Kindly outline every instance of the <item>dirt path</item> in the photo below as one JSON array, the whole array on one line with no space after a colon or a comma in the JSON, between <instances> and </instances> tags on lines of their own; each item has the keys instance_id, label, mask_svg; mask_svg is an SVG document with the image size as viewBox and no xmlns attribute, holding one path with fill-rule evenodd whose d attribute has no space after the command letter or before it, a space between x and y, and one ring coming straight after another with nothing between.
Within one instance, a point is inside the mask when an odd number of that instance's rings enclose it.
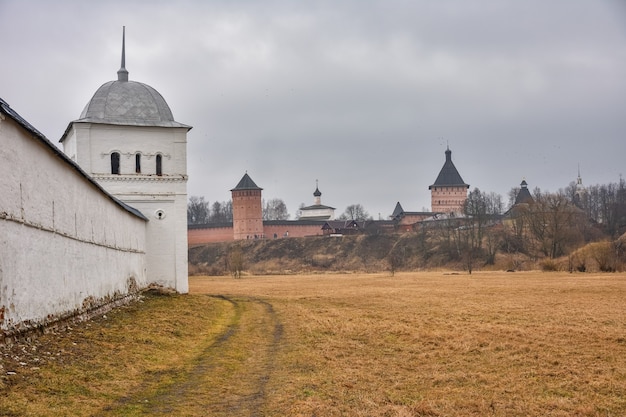
<instances>
[{"instance_id":1,"label":"dirt path","mask_svg":"<svg viewBox=\"0 0 626 417\"><path fill-rule=\"evenodd\" d=\"M157 374L146 380L140 389L120 401L117 405L106 410L100 415L104 416L136 414L190 416L261 416L266 393L265 388L274 364L276 353L282 338L282 326L271 304L259 299L236 297L220 297L233 306L229 325L212 343L205 348L185 370L173 370Z\"/></svg>"}]
</instances>

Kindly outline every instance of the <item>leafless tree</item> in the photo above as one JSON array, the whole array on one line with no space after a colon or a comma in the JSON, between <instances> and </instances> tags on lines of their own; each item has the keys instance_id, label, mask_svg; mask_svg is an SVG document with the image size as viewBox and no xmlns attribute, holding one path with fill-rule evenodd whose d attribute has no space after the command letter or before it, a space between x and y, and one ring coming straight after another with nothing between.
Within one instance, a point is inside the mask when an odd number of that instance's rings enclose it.
<instances>
[{"instance_id":1,"label":"leafless tree","mask_svg":"<svg viewBox=\"0 0 626 417\"><path fill-rule=\"evenodd\" d=\"M483 242L483 237L489 218L489 210L492 209L488 195L476 188L470 192L463 206L464 217L462 220L462 225L459 229L459 234L462 245L462 251L464 254L464 259L467 270L471 274L475 260L481 253Z\"/></svg>"},{"instance_id":2,"label":"leafless tree","mask_svg":"<svg viewBox=\"0 0 626 417\"><path fill-rule=\"evenodd\" d=\"M339 216L339 220L352 220L359 221L372 220L372 216L367 212L361 204L354 204L348 206L344 212L344 213Z\"/></svg>"},{"instance_id":3,"label":"leafless tree","mask_svg":"<svg viewBox=\"0 0 626 417\"><path fill-rule=\"evenodd\" d=\"M282 199L275 198L267 201L263 201L263 220L288 220L290 216L287 210L287 206Z\"/></svg>"},{"instance_id":4,"label":"leafless tree","mask_svg":"<svg viewBox=\"0 0 626 417\"><path fill-rule=\"evenodd\" d=\"M234 278L240 278L244 267L244 259L242 247L238 245L233 247L232 247L228 257L228 267L231 274Z\"/></svg>"},{"instance_id":5,"label":"leafless tree","mask_svg":"<svg viewBox=\"0 0 626 417\"><path fill-rule=\"evenodd\" d=\"M626 181L621 178L619 182L586 187L581 191L575 182L571 182L565 189L561 191L567 198L571 202L581 209L589 219L596 223L601 227L602 231L612 238L615 238L623 233L626 228Z\"/></svg>"},{"instance_id":6,"label":"leafless tree","mask_svg":"<svg viewBox=\"0 0 626 417\"><path fill-rule=\"evenodd\" d=\"M394 276L399 263L399 259L395 253L389 253L386 259L388 264L389 270L391 276Z\"/></svg>"},{"instance_id":7,"label":"leafless tree","mask_svg":"<svg viewBox=\"0 0 626 417\"><path fill-rule=\"evenodd\" d=\"M205 224L209 222L210 216L209 202L205 201L204 197L192 196L189 199L187 209L187 224Z\"/></svg>"},{"instance_id":8,"label":"leafless tree","mask_svg":"<svg viewBox=\"0 0 626 417\"><path fill-rule=\"evenodd\" d=\"M551 258L555 258L565 254L567 246L574 246L583 239L576 224L586 220L583 212L568 200L564 194L542 193L535 195L535 200L524 213L530 235L534 240L536 249L542 254Z\"/></svg>"},{"instance_id":9,"label":"leafless tree","mask_svg":"<svg viewBox=\"0 0 626 417\"><path fill-rule=\"evenodd\" d=\"M210 223L225 223L232 222L232 201L231 200L224 202L214 202L211 207L211 212Z\"/></svg>"}]
</instances>

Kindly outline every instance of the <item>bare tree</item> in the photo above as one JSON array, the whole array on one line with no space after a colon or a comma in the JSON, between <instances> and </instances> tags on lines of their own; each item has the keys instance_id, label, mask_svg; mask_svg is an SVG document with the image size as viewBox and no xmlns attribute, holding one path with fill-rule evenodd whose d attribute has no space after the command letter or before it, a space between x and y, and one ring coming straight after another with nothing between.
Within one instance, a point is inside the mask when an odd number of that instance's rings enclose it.
<instances>
[{"instance_id":1,"label":"bare tree","mask_svg":"<svg viewBox=\"0 0 626 417\"><path fill-rule=\"evenodd\" d=\"M524 214L530 237L534 238L535 246L540 253L551 258L555 258L565 254L567 246L574 246L583 239L577 224L586 221L584 213L568 200L564 194L538 193L535 197L535 202L528 207Z\"/></svg>"},{"instance_id":2,"label":"bare tree","mask_svg":"<svg viewBox=\"0 0 626 417\"><path fill-rule=\"evenodd\" d=\"M290 216L287 210L287 206L282 199L275 198L267 201L268 202L263 201L263 220L288 220Z\"/></svg>"},{"instance_id":3,"label":"bare tree","mask_svg":"<svg viewBox=\"0 0 626 417\"><path fill-rule=\"evenodd\" d=\"M209 202L205 201L204 197L192 196L189 199L187 209L187 224L204 224L209 223L210 215Z\"/></svg>"},{"instance_id":4,"label":"bare tree","mask_svg":"<svg viewBox=\"0 0 626 417\"><path fill-rule=\"evenodd\" d=\"M388 253L388 254L386 258L389 269L391 276L394 276L397 269L400 265L401 261L401 259L398 253L393 249Z\"/></svg>"},{"instance_id":5,"label":"bare tree","mask_svg":"<svg viewBox=\"0 0 626 417\"><path fill-rule=\"evenodd\" d=\"M508 193L508 205L509 209L513 207L515 204L518 195L520 191L520 187L513 187Z\"/></svg>"},{"instance_id":6,"label":"bare tree","mask_svg":"<svg viewBox=\"0 0 626 417\"><path fill-rule=\"evenodd\" d=\"M490 193L483 195L486 200L487 210L487 214L492 215L499 215L503 213L504 209L504 204L502 198L500 194L494 192L490 192Z\"/></svg>"},{"instance_id":7,"label":"bare tree","mask_svg":"<svg viewBox=\"0 0 626 417\"><path fill-rule=\"evenodd\" d=\"M621 178L619 183L613 183L606 185L600 186L597 192L597 196L599 209L599 222L603 225L605 230L610 236L614 238L623 232L626 227L626 182Z\"/></svg>"},{"instance_id":8,"label":"bare tree","mask_svg":"<svg viewBox=\"0 0 626 417\"><path fill-rule=\"evenodd\" d=\"M244 257L242 247L238 245L233 247L232 247L228 257L228 264L229 270L233 278L240 278L244 267Z\"/></svg>"},{"instance_id":9,"label":"bare tree","mask_svg":"<svg viewBox=\"0 0 626 417\"><path fill-rule=\"evenodd\" d=\"M361 204L354 204L348 206L342 215L338 216L340 220L352 220L359 221L372 220L372 215L371 217Z\"/></svg>"},{"instance_id":10,"label":"bare tree","mask_svg":"<svg viewBox=\"0 0 626 417\"><path fill-rule=\"evenodd\" d=\"M475 258L479 257L482 249L483 236L489 217L488 211L490 204L488 195L484 194L477 187L470 192L463 206L464 219L459 230L460 241L462 242L462 249L467 270L471 275Z\"/></svg>"},{"instance_id":11,"label":"bare tree","mask_svg":"<svg viewBox=\"0 0 626 417\"><path fill-rule=\"evenodd\" d=\"M442 256L444 262L455 261L460 259L462 252L462 237L460 233L461 223L462 218L457 216L449 215L442 215L426 226L428 228L437 252Z\"/></svg>"},{"instance_id":12,"label":"bare tree","mask_svg":"<svg viewBox=\"0 0 626 417\"><path fill-rule=\"evenodd\" d=\"M495 264L495 259L497 251L501 245L503 237L501 228L497 226L501 224L501 216L504 210L504 205L502 197L499 193L492 192L485 194L488 223L484 233L485 253L486 256L485 263L491 265Z\"/></svg>"},{"instance_id":13,"label":"bare tree","mask_svg":"<svg viewBox=\"0 0 626 417\"><path fill-rule=\"evenodd\" d=\"M232 201L228 200L230 201L224 202L214 202L211 207L211 216L210 223L227 223L232 221Z\"/></svg>"},{"instance_id":14,"label":"bare tree","mask_svg":"<svg viewBox=\"0 0 626 417\"><path fill-rule=\"evenodd\" d=\"M447 215L441 215L434 219L428 224L423 222L422 227L428 228L433 239L433 246L445 262L456 261L461 261L471 275L477 260L491 264L495 262L496 251L500 245L501 235L496 230L492 230L492 226L498 222L498 216L502 213L503 205L501 196L496 193L484 193L477 188L469 193L463 207L463 212L461 216ZM428 254L428 249L424 247L423 253Z\"/></svg>"},{"instance_id":15,"label":"bare tree","mask_svg":"<svg viewBox=\"0 0 626 417\"><path fill-rule=\"evenodd\" d=\"M528 233L527 220L528 218L527 213L530 204L533 204L533 201L525 201L515 205L516 198L519 193L520 187L514 188L509 192L509 208L507 215L510 221L506 223L510 226L506 228L503 233L502 249L509 253L518 253L516 252L526 253L527 247L525 234Z\"/></svg>"},{"instance_id":16,"label":"bare tree","mask_svg":"<svg viewBox=\"0 0 626 417\"><path fill-rule=\"evenodd\" d=\"M225 201L222 205L222 211L223 215L226 219L227 222L232 222L233 220L233 209L232 200L227 200L229 201Z\"/></svg>"}]
</instances>

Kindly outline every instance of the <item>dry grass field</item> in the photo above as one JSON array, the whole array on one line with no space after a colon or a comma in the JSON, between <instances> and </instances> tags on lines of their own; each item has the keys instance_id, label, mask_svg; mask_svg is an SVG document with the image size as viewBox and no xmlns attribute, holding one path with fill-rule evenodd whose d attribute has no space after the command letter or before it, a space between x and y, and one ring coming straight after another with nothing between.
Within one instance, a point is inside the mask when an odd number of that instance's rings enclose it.
<instances>
[{"instance_id":1,"label":"dry grass field","mask_svg":"<svg viewBox=\"0 0 626 417\"><path fill-rule=\"evenodd\" d=\"M33 344L16 346L4 353L4 368L17 367L16 374L4 378L0 390L0 415L75 415L308 416L626 416L626 277L620 274L496 273L453 274L434 272L430 273L269 276L249 276L238 279L223 277L191 277L189 296L149 296L142 302L58 335L46 335Z\"/></svg>"}]
</instances>

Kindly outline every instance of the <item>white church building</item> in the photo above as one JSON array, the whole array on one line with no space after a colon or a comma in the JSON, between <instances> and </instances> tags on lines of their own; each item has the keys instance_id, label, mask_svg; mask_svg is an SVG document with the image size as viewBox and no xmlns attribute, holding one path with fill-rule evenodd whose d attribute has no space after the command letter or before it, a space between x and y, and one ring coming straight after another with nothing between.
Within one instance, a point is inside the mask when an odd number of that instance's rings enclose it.
<instances>
[{"instance_id":1,"label":"white church building","mask_svg":"<svg viewBox=\"0 0 626 417\"><path fill-rule=\"evenodd\" d=\"M125 43L122 39L122 64L115 81L106 82L97 90L77 120L71 121L60 141L63 146L63 153L0 98L0 283L0 340L15 334L121 302L141 289L153 285L171 288L180 293L188 293L187 258L187 175L186 152L187 132L192 128L174 120L170 108L157 90L145 84L129 80L125 64Z\"/></svg>"},{"instance_id":2,"label":"white church building","mask_svg":"<svg viewBox=\"0 0 626 417\"><path fill-rule=\"evenodd\" d=\"M316 188L313 194L314 198L314 204L309 206L301 207L299 210L299 214L298 218L301 220L320 220L324 221L329 220L335 220L335 208L330 206L322 205L321 200L322 193L320 192L318 183L316 179Z\"/></svg>"}]
</instances>

